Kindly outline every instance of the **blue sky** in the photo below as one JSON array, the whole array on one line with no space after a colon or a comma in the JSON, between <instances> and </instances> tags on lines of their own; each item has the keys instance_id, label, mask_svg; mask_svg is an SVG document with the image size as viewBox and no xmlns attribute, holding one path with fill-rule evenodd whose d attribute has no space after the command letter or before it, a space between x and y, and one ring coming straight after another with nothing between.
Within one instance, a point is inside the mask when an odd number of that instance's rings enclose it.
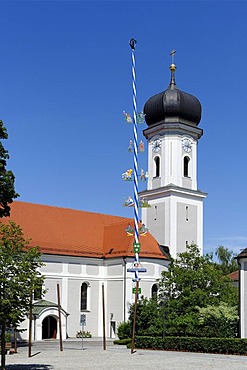
<instances>
[{"instance_id":1,"label":"blue sky","mask_svg":"<svg viewBox=\"0 0 247 370\"><path fill-rule=\"evenodd\" d=\"M224 245L238 253L247 246L246 156L247 120L247 24L246 20L247 2L241 1L25 1L14 1L0 1L0 47L1 51L0 70L0 116L8 130L9 138L5 145L10 155L9 165L16 177L16 189L20 196L19 200L130 217L134 216L132 210L122 207L123 197L132 194L132 188L121 179L121 174L128 168L132 167L132 156L127 152L128 142L132 137L132 127L124 124L122 110L132 111L131 52L128 42L133 37L137 40L136 55L137 93L138 111L142 110L145 103L151 96L166 89L170 79L170 50L176 49L176 81L179 88L196 96L202 102L203 114L200 126L205 131L198 145L198 188L208 193L204 206L204 251L215 251L218 245ZM147 154L139 156L139 166L147 170ZM138 134L141 139L144 125Z\"/></svg>"}]
</instances>

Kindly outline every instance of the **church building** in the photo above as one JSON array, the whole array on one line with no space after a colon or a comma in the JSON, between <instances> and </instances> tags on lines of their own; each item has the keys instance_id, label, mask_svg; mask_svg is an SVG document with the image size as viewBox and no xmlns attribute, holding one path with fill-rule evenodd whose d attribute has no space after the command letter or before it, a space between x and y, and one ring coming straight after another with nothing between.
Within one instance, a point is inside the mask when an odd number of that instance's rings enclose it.
<instances>
[{"instance_id":1,"label":"church building","mask_svg":"<svg viewBox=\"0 0 247 370\"><path fill-rule=\"evenodd\" d=\"M38 340L58 337L58 304L57 285L59 285L60 293L62 328L62 338L75 337L81 329L81 315L86 321L83 329L90 332L93 337L102 337L103 331L102 300L103 302L102 289L104 285L106 336L115 338L118 323L128 319L128 310L135 296L133 292L134 285L132 281L133 273L127 271L132 266L134 258L133 247L133 235L128 235L129 226L133 226L133 220L127 218L36 204L15 201L11 206L11 220L20 225L26 238L31 238L30 246L39 246L42 253L42 260L45 265L40 269L45 278L44 289L48 289L43 300L37 298L34 304L33 315L33 340ZM160 246L151 234L147 232L145 235L140 235L142 265L147 271L141 278L140 286L142 295L150 297L157 293L158 288L157 280L168 265L168 252ZM22 338L28 339L27 332L23 332ZM28 327L27 321L23 323L23 329ZM6 218L3 222L8 222Z\"/></svg>"},{"instance_id":2,"label":"church building","mask_svg":"<svg viewBox=\"0 0 247 370\"><path fill-rule=\"evenodd\" d=\"M91 333L93 337L101 337L103 333L102 303L104 297L106 325L106 336L112 338L116 336L118 324L128 319L128 310L134 299L133 273L129 271L133 265L134 255L133 247L134 237L131 232L134 221L128 218L16 201L11 205L11 220L20 225L26 238L31 238L30 246L40 246L44 265L41 270L45 277L45 287L47 291L43 299L37 298L34 304L32 336L34 340L58 337L58 319L57 288L60 288L62 332L63 339L75 336L82 328ZM178 89L175 82L175 73L176 67L173 62L170 67L171 80L167 90L152 97L146 102L144 110L147 127L143 132L148 144L148 173L147 190L139 192L139 199L144 199L151 207L142 208L142 221L148 230L140 234L140 261L146 273L140 274L140 284L141 294L149 298L157 293L158 287L157 281L161 276L162 271L167 269L170 255L174 256L185 250L186 244L196 243L203 250L203 201L207 194L197 189L197 144L203 133L202 129L198 127L201 117L201 105L197 98ZM28 332L23 332L23 338L28 338ZM25 321L22 326L29 327Z\"/></svg>"}]
</instances>

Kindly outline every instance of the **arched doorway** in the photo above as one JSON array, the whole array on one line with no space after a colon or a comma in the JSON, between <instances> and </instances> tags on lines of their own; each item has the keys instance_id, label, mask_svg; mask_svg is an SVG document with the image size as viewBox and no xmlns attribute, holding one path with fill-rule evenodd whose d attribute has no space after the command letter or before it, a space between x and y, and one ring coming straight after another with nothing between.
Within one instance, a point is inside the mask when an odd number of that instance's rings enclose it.
<instances>
[{"instance_id":1,"label":"arched doorway","mask_svg":"<svg viewBox=\"0 0 247 370\"><path fill-rule=\"evenodd\" d=\"M42 325L42 339L56 339L57 331L57 320L55 317L51 316L48 316L43 320Z\"/></svg>"}]
</instances>

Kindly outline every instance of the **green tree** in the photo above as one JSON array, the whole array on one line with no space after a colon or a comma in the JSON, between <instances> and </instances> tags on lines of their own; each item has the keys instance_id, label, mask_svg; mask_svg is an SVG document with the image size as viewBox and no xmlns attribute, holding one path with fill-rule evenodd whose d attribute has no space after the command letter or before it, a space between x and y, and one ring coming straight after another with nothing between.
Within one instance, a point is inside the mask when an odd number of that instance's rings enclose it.
<instances>
[{"instance_id":1,"label":"green tree","mask_svg":"<svg viewBox=\"0 0 247 370\"><path fill-rule=\"evenodd\" d=\"M230 250L226 247L222 246L218 246L218 247L216 250L215 254L218 260L217 268L221 270L223 274L223 275L227 275L233 272L239 270L238 265L235 259L235 256L232 250Z\"/></svg>"},{"instance_id":2,"label":"green tree","mask_svg":"<svg viewBox=\"0 0 247 370\"><path fill-rule=\"evenodd\" d=\"M185 252L179 254L177 259L172 258L169 264L168 271L163 272L160 282L159 299L164 302L165 306L166 328L166 334L170 335L189 336L195 336L199 335L198 320L198 307L202 308L209 305L216 306L224 302L231 306L236 306L238 302L237 295L237 290L232 284L230 279L226 276L222 276L222 272L216 268L212 260L212 255L208 255L202 256L197 246L193 244L186 248Z\"/></svg>"},{"instance_id":3,"label":"green tree","mask_svg":"<svg viewBox=\"0 0 247 370\"><path fill-rule=\"evenodd\" d=\"M137 335L147 335L158 336L162 335L163 325L163 313L162 306L158 303L157 297L153 297L149 299L142 296L138 301L137 305L136 318L136 323L135 330ZM133 327L134 311L134 303L130 308L129 320L131 328Z\"/></svg>"},{"instance_id":4,"label":"green tree","mask_svg":"<svg viewBox=\"0 0 247 370\"><path fill-rule=\"evenodd\" d=\"M1 369L5 370L5 331L7 328L16 327L20 322L24 320L29 308L30 298L35 288L39 287L43 282L43 278L38 270L42 265L40 258L40 253L37 248L30 248L28 241L24 239L23 233L20 227L14 223L10 221L7 225L0 223L0 314L1 336Z\"/></svg>"},{"instance_id":5,"label":"green tree","mask_svg":"<svg viewBox=\"0 0 247 370\"><path fill-rule=\"evenodd\" d=\"M10 208L9 204L13 202L13 199L17 198L18 194L15 192L14 183L15 178L12 171L6 169L7 161L9 158L8 152L0 141L0 217L10 216ZM0 120L0 138L1 140L9 138L8 137L7 131L3 124L3 120Z\"/></svg>"},{"instance_id":6,"label":"green tree","mask_svg":"<svg viewBox=\"0 0 247 370\"><path fill-rule=\"evenodd\" d=\"M239 318L237 310L237 307L229 307L226 303L222 303L218 306L209 306L201 308L198 308L199 314L199 322L200 336L211 337L222 337L220 338L228 337L232 337L232 338L236 337L237 329Z\"/></svg>"}]
</instances>

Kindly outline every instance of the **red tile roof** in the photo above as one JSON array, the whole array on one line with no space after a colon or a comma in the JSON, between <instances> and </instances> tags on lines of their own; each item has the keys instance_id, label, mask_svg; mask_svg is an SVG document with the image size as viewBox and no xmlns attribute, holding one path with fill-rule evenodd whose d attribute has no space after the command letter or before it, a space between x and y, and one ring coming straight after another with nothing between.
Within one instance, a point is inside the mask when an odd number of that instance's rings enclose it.
<instances>
[{"instance_id":1,"label":"red tile roof","mask_svg":"<svg viewBox=\"0 0 247 370\"><path fill-rule=\"evenodd\" d=\"M238 270L236 271L235 271L229 274L228 277L234 281L239 281L239 270Z\"/></svg>"},{"instance_id":2,"label":"red tile roof","mask_svg":"<svg viewBox=\"0 0 247 370\"><path fill-rule=\"evenodd\" d=\"M42 253L48 254L59 255L81 256L99 258L111 258L125 256L134 256L132 251L134 239L128 236L125 230L129 224L133 226L133 220L128 218L103 214L37 204L16 201L11 204L11 214L10 218L3 218L2 222L7 223L9 219L20 225L26 238L31 238L30 246L39 246ZM148 232L146 236L140 236L141 250L140 257L167 259L161 251L157 242Z\"/></svg>"}]
</instances>

